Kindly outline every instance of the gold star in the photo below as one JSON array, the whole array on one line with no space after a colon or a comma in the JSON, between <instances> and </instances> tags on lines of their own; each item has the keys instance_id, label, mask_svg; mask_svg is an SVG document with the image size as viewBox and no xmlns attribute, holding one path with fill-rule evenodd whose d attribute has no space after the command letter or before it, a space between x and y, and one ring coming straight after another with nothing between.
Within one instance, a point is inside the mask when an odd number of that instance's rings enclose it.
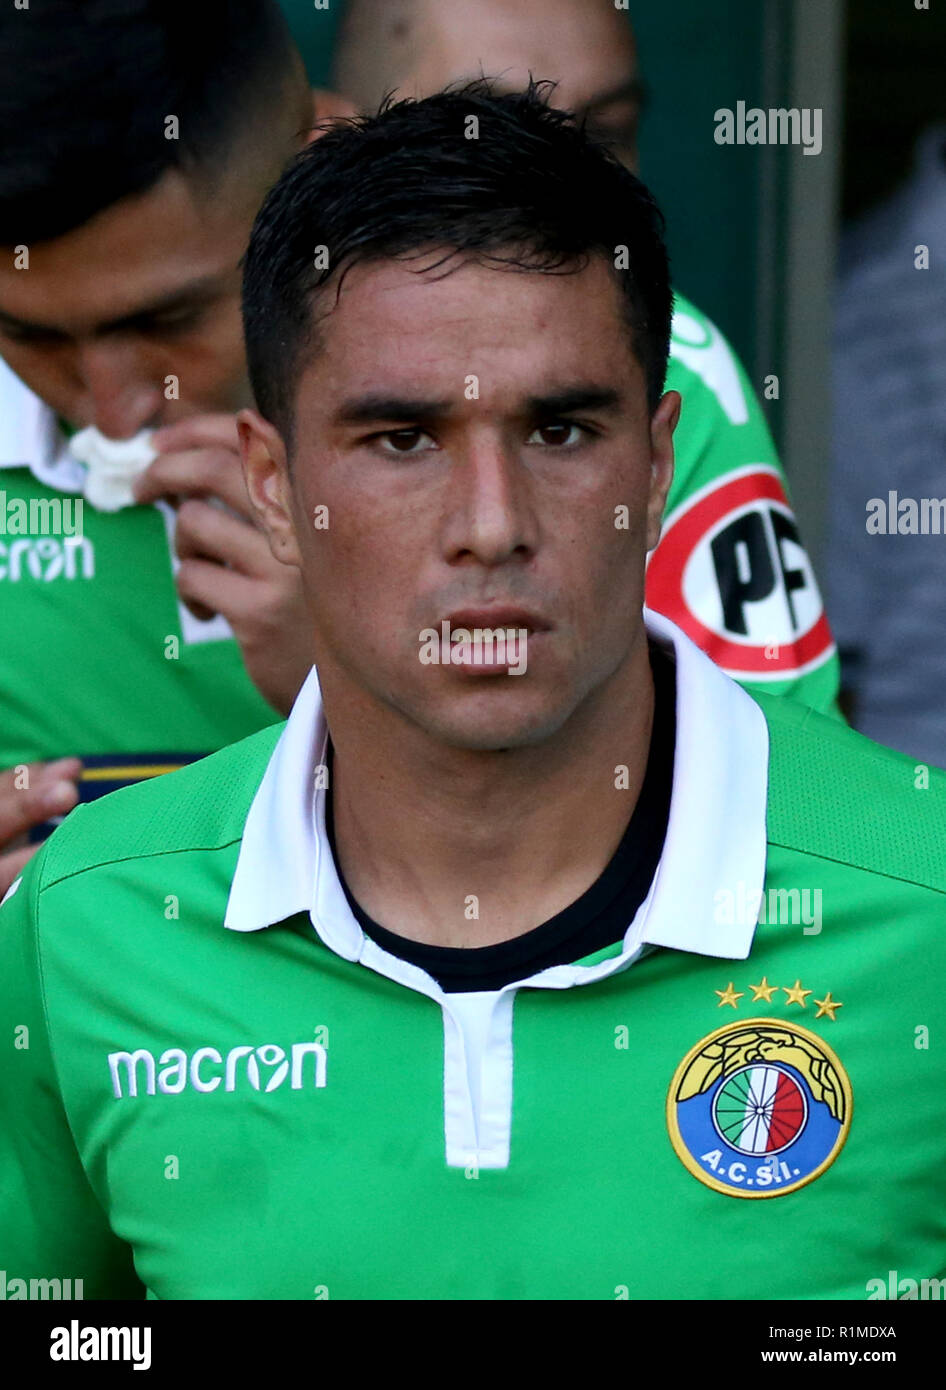
<instances>
[{"instance_id":1,"label":"gold star","mask_svg":"<svg viewBox=\"0 0 946 1390\"><path fill-rule=\"evenodd\" d=\"M819 1006L815 1017L818 1018L826 1014L832 1021L836 1020L836 1010L844 1005L841 1002L832 1000L830 991L829 990L823 1000L814 1000Z\"/></svg>"},{"instance_id":2,"label":"gold star","mask_svg":"<svg viewBox=\"0 0 946 1390\"><path fill-rule=\"evenodd\" d=\"M729 982L725 991L713 990L719 997L719 1003L718 1007L725 1005L731 1005L735 1010L737 1007L737 1000L743 996L743 992L735 992L733 986L733 982Z\"/></svg>"},{"instance_id":3,"label":"gold star","mask_svg":"<svg viewBox=\"0 0 946 1390\"><path fill-rule=\"evenodd\" d=\"M762 980L758 985L749 985L753 992L753 1002L763 999L768 1003L772 1003L772 997L775 991L781 987L769 985L765 975Z\"/></svg>"},{"instance_id":4,"label":"gold star","mask_svg":"<svg viewBox=\"0 0 946 1390\"><path fill-rule=\"evenodd\" d=\"M792 988L782 987L787 996L786 1004L797 1003L802 1007L806 1007L806 1001L805 996L813 992L812 990L805 990L801 988L800 981L798 978Z\"/></svg>"}]
</instances>

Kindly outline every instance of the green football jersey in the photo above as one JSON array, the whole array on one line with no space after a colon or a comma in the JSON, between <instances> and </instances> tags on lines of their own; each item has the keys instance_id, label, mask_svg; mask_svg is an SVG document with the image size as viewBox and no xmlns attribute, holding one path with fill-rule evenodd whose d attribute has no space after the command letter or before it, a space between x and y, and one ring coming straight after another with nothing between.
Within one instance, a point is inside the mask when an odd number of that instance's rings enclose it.
<instances>
[{"instance_id":1,"label":"green football jersey","mask_svg":"<svg viewBox=\"0 0 946 1390\"><path fill-rule=\"evenodd\" d=\"M431 976L364 937L341 888L325 831L325 722L313 672L283 729L266 730L191 767L76 810L29 865L0 910L0 992L5 1052L0 1069L0 1241L8 1299L37 1279L82 1279L84 1297L352 1299L867 1299L890 1272L918 1282L946 1276L946 1055L942 1046L946 965L946 775L919 767L792 701L748 697L672 625L649 614L651 639L674 645L677 666L676 765L667 836L651 891L619 944L490 993L444 994Z\"/></svg>"},{"instance_id":2,"label":"green football jersey","mask_svg":"<svg viewBox=\"0 0 946 1390\"><path fill-rule=\"evenodd\" d=\"M71 755L89 758L88 777L100 783L132 779L179 757L206 754L280 718L251 684L233 638L189 642L182 628L164 518L156 506L133 507L109 514L83 503L81 535L20 534L18 530L0 535L0 586L8 628L0 650L0 768L34 760ZM8 508L14 496L41 525L44 513L34 506L82 500L42 484L28 468L0 470Z\"/></svg>"}]
</instances>

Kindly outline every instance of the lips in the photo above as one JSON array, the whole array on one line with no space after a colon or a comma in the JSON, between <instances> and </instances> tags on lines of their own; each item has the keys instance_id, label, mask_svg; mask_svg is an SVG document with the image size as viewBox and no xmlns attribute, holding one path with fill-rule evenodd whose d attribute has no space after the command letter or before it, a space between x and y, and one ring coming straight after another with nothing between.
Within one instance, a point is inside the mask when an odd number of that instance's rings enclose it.
<instances>
[{"instance_id":1,"label":"lips","mask_svg":"<svg viewBox=\"0 0 946 1390\"><path fill-rule=\"evenodd\" d=\"M510 606L494 606L481 608L470 608L458 610L448 615L446 621L452 630L460 628L469 629L479 628L490 629L525 629L529 634L550 631L552 625L531 610Z\"/></svg>"}]
</instances>

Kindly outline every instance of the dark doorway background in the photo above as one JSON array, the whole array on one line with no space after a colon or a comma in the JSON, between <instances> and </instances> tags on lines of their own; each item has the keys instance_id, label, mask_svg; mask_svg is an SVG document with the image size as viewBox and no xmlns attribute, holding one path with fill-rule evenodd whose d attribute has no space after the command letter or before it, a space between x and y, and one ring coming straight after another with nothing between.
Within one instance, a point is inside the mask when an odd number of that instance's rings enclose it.
<instances>
[{"instance_id":1,"label":"dark doorway background","mask_svg":"<svg viewBox=\"0 0 946 1390\"><path fill-rule=\"evenodd\" d=\"M845 219L861 215L892 192L910 173L915 142L922 130L936 121L946 121L946 6L939 0L930 0L930 9L917 11L911 0L853 0L847 8L846 61L844 84L844 109L842 214Z\"/></svg>"}]
</instances>

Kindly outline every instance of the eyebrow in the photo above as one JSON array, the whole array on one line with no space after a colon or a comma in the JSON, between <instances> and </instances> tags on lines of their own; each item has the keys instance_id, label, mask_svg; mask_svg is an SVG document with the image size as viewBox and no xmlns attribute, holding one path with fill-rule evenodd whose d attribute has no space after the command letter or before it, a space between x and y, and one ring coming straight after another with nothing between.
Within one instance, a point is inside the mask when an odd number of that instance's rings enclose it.
<instances>
[{"instance_id":1,"label":"eyebrow","mask_svg":"<svg viewBox=\"0 0 946 1390\"><path fill-rule=\"evenodd\" d=\"M636 101L639 106L643 106L648 96L648 87L644 80L636 75L622 80L616 85L592 96L587 100L574 108L574 114L581 116L594 115L601 109L619 101ZM501 74L494 80L494 90L501 95L521 95L522 87L514 83L505 83Z\"/></svg>"},{"instance_id":2,"label":"eyebrow","mask_svg":"<svg viewBox=\"0 0 946 1390\"><path fill-rule=\"evenodd\" d=\"M578 385L564 390L528 398L528 410L533 416L550 415L566 415L582 410L613 411L619 408L621 401L621 394L615 388L590 385Z\"/></svg>"},{"instance_id":3,"label":"eyebrow","mask_svg":"<svg viewBox=\"0 0 946 1390\"><path fill-rule=\"evenodd\" d=\"M336 421L343 424L363 424L381 421L414 422L420 420L441 418L450 411L451 404L450 400L418 399L370 394L343 402L335 414Z\"/></svg>"},{"instance_id":4,"label":"eyebrow","mask_svg":"<svg viewBox=\"0 0 946 1390\"><path fill-rule=\"evenodd\" d=\"M378 395L368 395L343 402L335 414L335 420L342 424L367 424L382 421L413 423L440 419L450 413L454 403L447 399L420 398L416 399ZM614 411L621 405L621 395L615 388L592 385L578 385L565 389L527 398L524 412L531 417L543 417L570 414L580 410Z\"/></svg>"},{"instance_id":5,"label":"eyebrow","mask_svg":"<svg viewBox=\"0 0 946 1390\"><path fill-rule=\"evenodd\" d=\"M197 306L211 301L222 290L223 282L219 276L211 276L196 280L155 299L130 313L96 326L93 331L96 336L107 334L134 326L142 321L181 307ZM68 337L72 334L59 326L25 320L0 310L0 324L19 330L48 334L56 334Z\"/></svg>"}]
</instances>

